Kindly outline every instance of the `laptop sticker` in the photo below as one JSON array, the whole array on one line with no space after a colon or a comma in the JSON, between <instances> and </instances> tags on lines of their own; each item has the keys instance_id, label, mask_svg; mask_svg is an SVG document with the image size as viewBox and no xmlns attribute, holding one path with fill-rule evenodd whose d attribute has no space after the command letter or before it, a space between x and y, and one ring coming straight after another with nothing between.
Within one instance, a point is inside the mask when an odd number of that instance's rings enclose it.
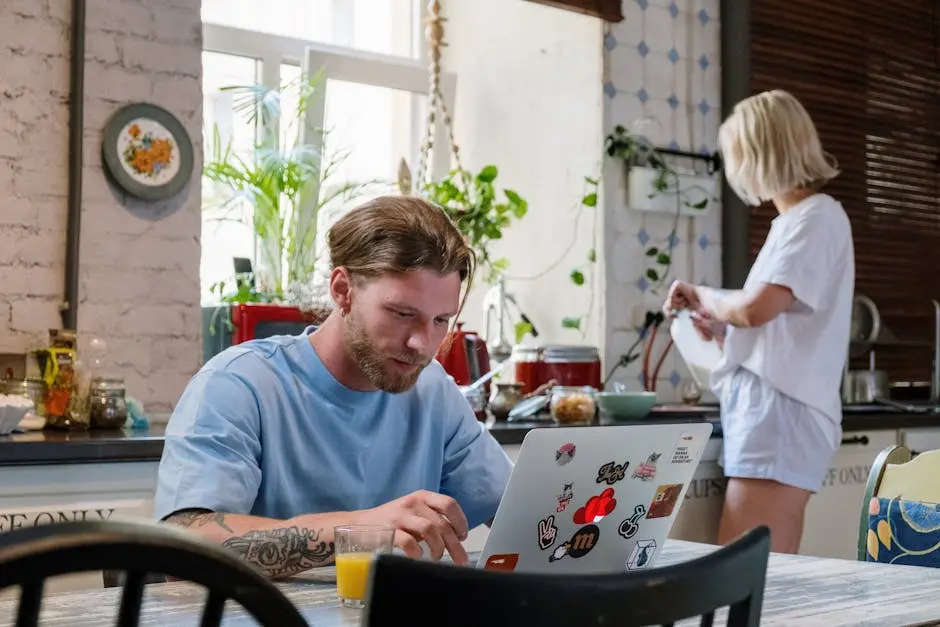
<instances>
[{"instance_id":1,"label":"laptop sticker","mask_svg":"<svg viewBox=\"0 0 940 627\"><path fill-rule=\"evenodd\" d=\"M539 521L538 524L538 542L541 550L547 550L554 544L558 530L554 523L554 515L551 515L546 518Z\"/></svg>"},{"instance_id":2,"label":"laptop sticker","mask_svg":"<svg viewBox=\"0 0 940 627\"><path fill-rule=\"evenodd\" d=\"M625 461L621 464L611 461L600 467L597 474L596 483L605 483L611 485L625 478L627 469L629 466L629 462Z\"/></svg>"},{"instance_id":3,"label":"laptop sticker","mask_svg":"<svg viewBox=\"0 0 940 627\"><path fill-rule=\"evenodd\" d=\"M683 486L683 484L665 484L659 486L648 509L646 519L651 519L668 517L673 513Z\"/></svg>"},{"instance_id":4,"label":"laptop sticker","mask_svg":"<svg viewBox=\"0 0 940 627\"><path fill-rule=\"evenodd\" d=\"M646 512L646 506L639 504L634 507L634 513L628 518L622 521L618 529L618 533L625 539L630 539L635 535L639 528L638 522Z\"/></svg>"},{"instance_id":5,"label":"laptop sticker","mask_svg":"<svg viewBox=\"0 0 940 627\"><path fill-rule=\"evenodd\" d=\"M657 545L655 540L650 539L646 540L639 540L630 555L625 566L629 570L634 570L646 568L650 563Z\"/></svg>"},{"instance_id":6,"label":"laptop sticker","mask_svg":"<svg viewBox=\"0 0 940 627\"><path fill-rule=\"evenodd\" d=\"M614 496L614 488L606 488L600 495L592 496L583 507L579 508L575 513L572 520L577 524L585 524L596 523L600 521L614 510L617 502Z\"/></svg>"},{"instance_id":7,"label":"laptop sticker","mask_svg":"<svg viewBox=\"0 0 940 627\"><path fill-rule=\"evenodd\" d=\"M565 483L561 493L557 497L556 513L564 512L568 505L573 498L573 483Z\"/></svg>"},{"instance_id":8,"label":"laptop sticker","mask_svg":"<svg viewBox=\"0 0 940 627\"><path fill-rule=\"evenodd\" d=\"M549 557L549 562L557 561L567 556L576 559L588 554L596 545L599 537L599 528L595 525L589 524L576 531L570 540L564 542L557 547Z\"/></svg>"},{"instance_id":9,"label":"laptop sticker","mask_svg":"<svg viewBox=\"0 0 940 627\"><path fill-rule=\"evenodd\" d=\"M556 453L556 462L559 466L563 466L571 462L575 455L576 447L573 443L566 443L559 448Z\"/></svg>"},{"instance_id":10,"label":"laptop sticker","mask_svg":"<svg viewBox=\"0 0 940 627\"><path fill-rule=\"evenodd\" d=\"M639 479L643 481L649 481L655 478L656 473L657 463L662 454L660 453L651 453L645 462L638 465L632 474L632 479Z\"/></svg>"},{"instance_id":11,"label":"laptop sticker","mask_svg":"<svg viewBox=\"0 0 940 627\"><path fill-rule=\"evenodd\" d=\"M692 463L693 459L697 456L700 450L700 444L696 442L696 435L689 433L682 433L678 441L671 460L672 464L685 464Z\"/></svg>"},{"instance_id":12,"label":"laptop sticker","mask_svg":"<svg viewBox=\"0 0 940 627\"><path fill-rule=\"evenodd\" d=\"M486 562L484 568L486 570L495 570L514 571L519 559L519 554L494 554L489 557Z\"/></svg>"}]
</instances>

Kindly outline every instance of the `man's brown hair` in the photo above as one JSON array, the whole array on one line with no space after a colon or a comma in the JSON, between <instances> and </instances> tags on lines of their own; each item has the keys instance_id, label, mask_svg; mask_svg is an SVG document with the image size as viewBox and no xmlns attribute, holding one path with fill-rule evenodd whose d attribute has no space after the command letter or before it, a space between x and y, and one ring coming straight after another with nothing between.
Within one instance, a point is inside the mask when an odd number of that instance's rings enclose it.
<instances>
[{"instance_id":1,"label":"man's brown hair","mask_svg":"<svg viewBox=\"0 0 940 627\"><path fill-rule=\"evenodd\" d=\"M476 255L463 236L442 209L418 197L402 196L385 196L373 199L350 211L333 225L328 234L328 243L332 268L345 267L353 279L369 280L385 274L403 274L420 269L431 270L443 276L456 272L467 285L460 307L462 309L471 285L476 263Z\"/></svg>"}]
</instances>

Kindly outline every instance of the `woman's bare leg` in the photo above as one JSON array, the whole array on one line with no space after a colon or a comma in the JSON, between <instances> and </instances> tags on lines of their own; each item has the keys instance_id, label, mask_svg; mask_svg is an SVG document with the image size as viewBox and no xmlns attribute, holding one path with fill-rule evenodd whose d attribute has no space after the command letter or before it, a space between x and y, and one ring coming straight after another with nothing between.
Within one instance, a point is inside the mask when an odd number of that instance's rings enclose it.
<instances>
[{"instance_id":1,"label":"woman's bare leg","mask_svg":"<svg viewBox=\"0 0 940 627\"><path fill-rule=\"evenodd\" d=\"M718 544L727 545L751 529L763 525L769 527L771 534L771 548L773 552L794 554L798 552L803 530L805 509L812 492L770 480L745 478L729 478L718 533Z\"/></svg>"}]
</instances>

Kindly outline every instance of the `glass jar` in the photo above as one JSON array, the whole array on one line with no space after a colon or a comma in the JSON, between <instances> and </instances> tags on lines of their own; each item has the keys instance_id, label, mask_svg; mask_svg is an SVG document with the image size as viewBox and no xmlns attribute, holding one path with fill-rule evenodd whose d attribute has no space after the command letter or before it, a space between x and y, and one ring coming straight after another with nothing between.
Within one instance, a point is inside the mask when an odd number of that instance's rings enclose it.
<instances>
[{"instance_id":1,"label":"glass jar","mask_svg":"<svg viewBox=\"0 0 940 627\"><path fill-rule=\"evenodd\" d=\"M542 362L540 370L542 382L553 380L563 386L589 386L598 390L602 388L601 377L601 365L598 348L590 346L576 346L554 345L545 347L542 352Z\"/></svg>"},{"instance_id":2,"label":"glass jar","mask_svg":"<svg viewBox=\"0 0 940 627\"><path fill-rule=\"evenodd\" d=\"M99 429L114 429L123 427L128 420L128 409L126 404L124 379L119 377L94 377L91 382L89 391L88 408L91 427Z\"/></svg>"},{"instance_id":3,"label":"glass jar","mask_svg":"<svg viewBox=\"0 0 940 627\"><path fill-rule=\"evenodd\" d=\"M511 359L514 365L514 381L521 386L521 391L523 395L530 394L543 382L540 377L540 350L536 347L517 345L513 347Z\"/></svg>"},{"instance_id":4,"label":"glass jar","mask_svg":"<svg viewBox=\"0 0 940 627\"><path fill-rule=\"evenodd\" d=\"M550 404L550 412L554 421L561 425L568 425L587 424L593 421L596 415L595 389L589 386L556 386L551 389Z\"/></svg>"}]
</instances>

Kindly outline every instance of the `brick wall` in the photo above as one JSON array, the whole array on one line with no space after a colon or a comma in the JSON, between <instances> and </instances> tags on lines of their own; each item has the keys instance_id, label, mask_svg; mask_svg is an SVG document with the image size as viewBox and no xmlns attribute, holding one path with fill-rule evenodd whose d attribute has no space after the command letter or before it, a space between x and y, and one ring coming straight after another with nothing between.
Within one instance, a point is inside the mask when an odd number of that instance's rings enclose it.
<instances>
[{"instance_id":1,"label":"brick wall","mask_svg":"<svg viewBox=\"0 0 940 627\"><path fill-rule=\"evenodd\" d=\"M178 198L154 204L127 198L106 180L100 156L102 127L119 106L131 102L151 102L171 110L187 127L196 151L196 174L201 168L202 125L200 0L95 0L87 3L85 136L78 325L82 346L94 335L107 341L106 369L126 377L129 392L156 413L170 409L200 361L200 194L198 173ZM44 343L49 328L60 327L59 305L63 298L67 191L70 0L5 0L0 3L0 352L23 352Z\"/></svg>"}]
</instances>

